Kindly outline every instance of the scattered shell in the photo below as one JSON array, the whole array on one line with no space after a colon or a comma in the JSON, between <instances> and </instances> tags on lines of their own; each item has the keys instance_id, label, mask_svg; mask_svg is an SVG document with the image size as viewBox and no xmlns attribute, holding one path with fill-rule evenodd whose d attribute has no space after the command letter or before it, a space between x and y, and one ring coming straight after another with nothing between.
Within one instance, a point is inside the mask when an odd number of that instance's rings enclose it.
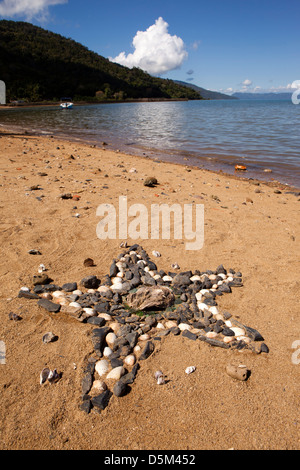
<instances>
[{"instance_id":1,"label":"scattered shell","mask_svg":"<svg viewBox=\"0 0 300 470\"><path fill-rule=\"evenodd\" d=\"M51 370L48 376L48 380L51 384L57 381L60 377L60 375L58 374L56 369L55 368L52 372Z\"/></svg>"},{"instance_id":2,"label":"scattered shell","mask_svg":"<svg viewBox=\"0 0 300 470\"><path fill-rule=\"evenodd\" d=\"M163 372L159 370L155 372L154 376L156 380L160 377L165 375L163 373Z\"/></svg>"},{"instance_id":3,"label":"scattered shell","mask_svg":"<svg viewBox=\"0 0 300 470\"><path fill-rule=\"evenodd\" d=\"M42 339L45 344L55 341L57 338L58 337L51 332L47 332L49 333L44 334Z\"/></svg>"},{"instance_id":4,"label":"scattered shell","mask_svg":"<svg viewBox=\"0 0 300 470\"><path fill-rule=\"evenodd\" d=\"M180 269L180 265L179 267L178 263L174 263L171 265L172 269Z\"/></svg>"},{"instance_id":5,"label":"scattered shell","mask_svg":"<svg viewBox=\"0 0 300 470\"><path fill-rule=\"evenodd\" d=\"M41 373L40 376L40 383L41 385L45 383L48 380L51 384L57 381L60 377L60 375L58 374L56 369L52 370L51 370L48 368L44 368Z\"/></svg>"},{"instance_id":6,"label":"scattered shell","mask_svg":"<svg viewBox=\"0 0 300 470\"><path fill-rule=\"evenodd\" d=\"M40 374L40 383L41 385L46 382L50 373L50 369L48 368L44 368Z\"/></svg>"},{"instance_id":7,"label":"scattered shell","mask_svg":"<svg viewBox=\"0 0 300 470\"><path fill-rule=\"evenodd\" d=\"M42 272L46 271L45 265L44 264L40 264L38 270L39 273L43 273Z\"/></svg>"},{"instance_id":8,"label":"scattered shell","mask_svg":"<svg viewBox=\"0 0 300 470\"><path fill-rule=\"evenodd\" d=\"M161 376L157 378L157 383L158 385L162 385L165 384L165 377L163 376Z\"/></svg>"},{"instance_id":9,"label":"scattered shell","mask_svg":"<svg viewBox=\"0 0 300 470\"><path fill-rule=\"evenodd\" d=\"M157 251L153 250L155 251L152 251L153 256L157 257L161 257L161 254Z\"/></svg>"},{"instance_id":10,"label":"scattered shell","mask_svg":"<svg viewBox=\"0 0 300 470\"><path fill-rule=\"evenodd\" d=\"M196 369L196 367L194 366L190 366L186 368L185 371L186 374L190 374L194 372Z\"/></svg>"}]
</instances>

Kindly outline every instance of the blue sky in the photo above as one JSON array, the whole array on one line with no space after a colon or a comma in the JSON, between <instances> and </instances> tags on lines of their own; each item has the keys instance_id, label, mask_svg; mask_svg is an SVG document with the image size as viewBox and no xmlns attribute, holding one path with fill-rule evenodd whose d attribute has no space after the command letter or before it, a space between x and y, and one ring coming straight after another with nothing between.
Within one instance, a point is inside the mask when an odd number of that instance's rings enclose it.
<instances>
[{"instance_id":1,"label":"blue sky","mask_svg":"<svg viewBox=\"0 0 300 470\"><path fill-rule=\"evenodd\" d=\"M212 0L208 1L194 0L116 0L112 1L92 0L0 0L0 19L9 19L17 21L27 21L80 42L91 50L111 59L129 66L139 66L151 73L162 77L186 81L205 88L230 93L234 91L288 91L295 80L300 80L300 60L299 56L300 34L300 0Z\"/></svg>"}]
</instances>

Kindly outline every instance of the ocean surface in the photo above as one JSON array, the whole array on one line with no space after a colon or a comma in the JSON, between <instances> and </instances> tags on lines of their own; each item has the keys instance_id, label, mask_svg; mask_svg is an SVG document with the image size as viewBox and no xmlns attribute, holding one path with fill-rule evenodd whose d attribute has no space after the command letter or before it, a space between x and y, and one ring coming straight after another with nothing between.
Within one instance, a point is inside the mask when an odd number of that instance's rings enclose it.
<instances>
[{"instance_id":1,"label":"ocean surface","mask_svg":"<svg viewBox=\"0 0 300 470\"><path fill-rule=\"evenodd\" d=\"M102 146L103 141L107 143L107 147L114 150L118 149L128 154L138 155L168 161L235 174L240 174L233 169L237 163L248 167L240 176L268 180L276 180L300 189L300 106L288 101L215 100L217 101L198 101L121 103L75 106L70 110L63 110L58 107L43 107L0 109L0 127L26 130L37 134L52 135Z\"/></svg>"}]
</instances>

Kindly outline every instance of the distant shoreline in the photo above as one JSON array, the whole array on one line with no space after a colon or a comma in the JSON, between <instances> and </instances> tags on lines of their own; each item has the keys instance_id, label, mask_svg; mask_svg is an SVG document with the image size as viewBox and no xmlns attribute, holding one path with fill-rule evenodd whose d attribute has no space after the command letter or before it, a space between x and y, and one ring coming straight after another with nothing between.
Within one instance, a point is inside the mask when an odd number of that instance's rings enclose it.
<instances>
[{"instance_id":1,"label":"distant shoreline","mask_svg":"<svg viewBox=\"0 0 300 470\"><path fill-rule=\"evenodd\" d=\"M142 98L138 99L116 100L91 101L83 101L75 102L74 106L94 105L103 104L127 103L152 102L170 102L193 101L203 101L201 100L190 100L186 98ZM0 105L0 109L9 109L33 107L45 107L47 106L52 107L56 107L60 105L61 101L55 102L51 102L45 101L47 102L31 102L17 103L15 104L9 103L5 105ZM208 99L204 101L209 101Z\"/></svg>"}]
</instances>

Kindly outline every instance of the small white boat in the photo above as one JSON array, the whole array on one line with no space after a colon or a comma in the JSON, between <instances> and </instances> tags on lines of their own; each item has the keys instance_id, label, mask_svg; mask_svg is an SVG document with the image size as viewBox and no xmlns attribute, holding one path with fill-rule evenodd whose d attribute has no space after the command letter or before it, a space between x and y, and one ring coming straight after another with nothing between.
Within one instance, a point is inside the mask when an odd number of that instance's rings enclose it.
<instances>
[{"instance_id":1,"label":"small white boat","mask_svg":"<svg viewBox=\"0 0 300 470\"><path fill-rule=\"evenodd\" d=\"M71 109L73 107L73 103L71 99L72 98L62 98L61 100L60 107L63 109Z\"/></svg>"}]
</instances>

